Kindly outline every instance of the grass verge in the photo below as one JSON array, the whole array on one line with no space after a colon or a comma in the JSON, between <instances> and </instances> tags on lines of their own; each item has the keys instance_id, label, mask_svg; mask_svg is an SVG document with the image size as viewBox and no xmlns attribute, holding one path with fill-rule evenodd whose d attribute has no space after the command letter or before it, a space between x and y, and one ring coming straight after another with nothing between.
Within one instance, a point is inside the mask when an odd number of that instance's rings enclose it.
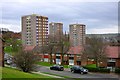
<instances>
[{"instance_id":1,"label":"grass verge","mask_svg":"<svg viewBox=\"0 0 120 80\"><path fill-rule=\"evenodd\" d=\"M85 67L94 68L96 68L96 64L88 64L90 65L86 65Z\"/></svg>"},{"instance_id":2,"label":"grass verge","mask_svg":"<svg viewBox=\"0 0 120 80\"><path fill-rule=\"evenodd\" d=\"M38 65L45 66L51 66L55 64L51 64L48 62L37 62Z\"/></svg>"},{"instance_id":3,"label":"grass verge","mask_svg":"<svg viewBox=\"0 0 120 80\"><path fill-rule=\"evenodd\" d=\"M37 74L29 73L27 73L20 71L19 70L7 67L3 67L5 68L2 68L2 78L51 78L51 77Z\"/></svg>"}]
</instances>

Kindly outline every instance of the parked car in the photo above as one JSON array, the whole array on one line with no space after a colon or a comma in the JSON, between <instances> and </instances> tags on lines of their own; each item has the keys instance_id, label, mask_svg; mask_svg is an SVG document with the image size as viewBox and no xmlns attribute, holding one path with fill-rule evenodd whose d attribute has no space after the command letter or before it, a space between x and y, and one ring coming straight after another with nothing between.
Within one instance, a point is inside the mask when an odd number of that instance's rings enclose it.
<instances>
[{"instance_id":1,"label":"parked car","mask_svg":"<svg viewBox=\"0 0 120 80\"><path fill-rule=\"evenodd\" d=\"M50 67L50 70L54 70L63 71L64 69L64 67L60 65L54 65Z\"/></svg>"},{"instance_id":2,"label":"parked car","mask_svg":"<svg viewBox=\"0 0 120 80\"><path fill-rule=\"evenodd\" d=\"M14 62L11 60L7 60L6 63L8 65L10 65Z\"/></svg>"},{"instance_id":3,"label":"parked car","mask_svg":"<svg viewBox=\"0 0 120 80\"><path fill-rule=\"evenodd\" d=\"M78 66L73 66L70 68L71 72L77 73L86 74L88 73L88 70L82 67Z\"/></svg>"}]
</instances>

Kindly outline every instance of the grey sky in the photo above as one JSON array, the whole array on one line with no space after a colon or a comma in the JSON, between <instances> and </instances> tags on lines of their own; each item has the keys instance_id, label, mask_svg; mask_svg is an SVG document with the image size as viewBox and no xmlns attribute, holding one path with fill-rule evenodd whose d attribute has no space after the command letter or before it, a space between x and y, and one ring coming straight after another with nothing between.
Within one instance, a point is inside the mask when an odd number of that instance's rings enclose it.
<instances>
[{"instance_id":1,"label":"grey sky","mask_svg":"<svg viewBox=\"0 0 120 80\"><path fill-rule=\"evenodd\" d=\"M0 22L1 20L0 28L3 27L9 28L8 29L16 32L20 32L21 30L21 16L26 15L33 14L33 13L45 16L48 16L49 20L49 22L63 22L64 26L64 31L68 31L69 29L69 24L76 23L81 23L86 25L86 32L89 33L113 33L118 32L118 4L117 0L113 2L112 1L114 0L107 0L103 2L102 2L99 0L97 1L99 2L95 2L95 0L90 1L86 0L87 1L73 0L68 1L58 0L51 0L53 1L45 0L42 1L38 0L34 1L34 0L22 0L14 1L16 0L11 0L6 2L2 1L2 6L0 6L0 13L2 13L1 15Z\"/></svg>"}]
</instances>

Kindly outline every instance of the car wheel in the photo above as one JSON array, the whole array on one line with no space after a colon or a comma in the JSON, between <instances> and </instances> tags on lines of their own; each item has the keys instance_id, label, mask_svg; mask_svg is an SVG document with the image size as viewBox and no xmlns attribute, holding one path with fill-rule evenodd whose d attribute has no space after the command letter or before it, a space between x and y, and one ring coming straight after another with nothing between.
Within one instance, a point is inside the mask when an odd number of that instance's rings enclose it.
<instances>
[{"instance_id":1,"label":"car wheel","mask_svg":"<svg viewBox=\"0 0 120 80\"><path fill-rule=\"evenodd\" d=\"M81 74L84 74L82 71Z\"/></svg>"},{"instance_id":2,"label":"car wheel","mask_svg":"<svg viewBox=\"0 0 120 80\"><path fill-rule=\"evenodd\" d=\"M75 73L75 71L72 72Z\"/></svg>"}]
</instances>

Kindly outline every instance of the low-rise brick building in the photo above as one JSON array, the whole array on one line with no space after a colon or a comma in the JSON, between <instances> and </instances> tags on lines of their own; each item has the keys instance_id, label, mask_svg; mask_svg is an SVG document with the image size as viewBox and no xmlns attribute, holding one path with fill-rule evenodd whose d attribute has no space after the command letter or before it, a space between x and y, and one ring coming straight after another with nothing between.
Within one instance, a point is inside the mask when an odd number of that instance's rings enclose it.
<instances>
[{"instance_id":1,"label":"low-rise brick building","mask_svg":"<svg viewBox=\"0 0 120 80\"><path fill-rule=\"evenodd\" d=\"M95 63L94 59L89 59L86 61L85 62L82 56L81 57L83 48L82 46L77 46L75 47L70 47L70 48L69 52L64 55L64 64L69 65L80 65L84 66L90 64L95 64ZM102 67L120 67L120 51L119 53L120 46L108 46L106 49L107 59L106 63L104 60L104 62L100 62L99 66L100 65ZM61 53L55 53L53 54L52 55L52 59L54 64L61 64L62 57ZM44 54L40 54L39 52L39 55L41 59L41 61L49 62L50 60L50 55L46 53ZM34 49L34 46L28 46L24 49L26 50L30 50Z\"/></svg>"},{"instance_id":2,"label":"low-rise brick building","mask_svg":"<svg viewBox=\"0 0 120 80\"><path fill-rule=\"evenodd\" d=\"M108 60L107 61L107 66L110 67L120 67L120 53L119 49L120 51L120 46L108 46L106 50Z\"/></svg>"},{"instance_id":3,"label":"low-rise brick building","mask_svg":"<svg viewBox=\"0 0 120 80\"><path fill-rule=\"evenodd\" d=\"M106 53L107 60L99 63L99 66L102 67L108 67L112 68L116 67L120 67L120 53L119 49L120 51L120 46L107 46L106 49L105 53ZM83 67L85 65L91 64L95 64L95 63L94 59L88 59L87 61L83 61L82 63Z\"/></svg>"}]
</instances>

